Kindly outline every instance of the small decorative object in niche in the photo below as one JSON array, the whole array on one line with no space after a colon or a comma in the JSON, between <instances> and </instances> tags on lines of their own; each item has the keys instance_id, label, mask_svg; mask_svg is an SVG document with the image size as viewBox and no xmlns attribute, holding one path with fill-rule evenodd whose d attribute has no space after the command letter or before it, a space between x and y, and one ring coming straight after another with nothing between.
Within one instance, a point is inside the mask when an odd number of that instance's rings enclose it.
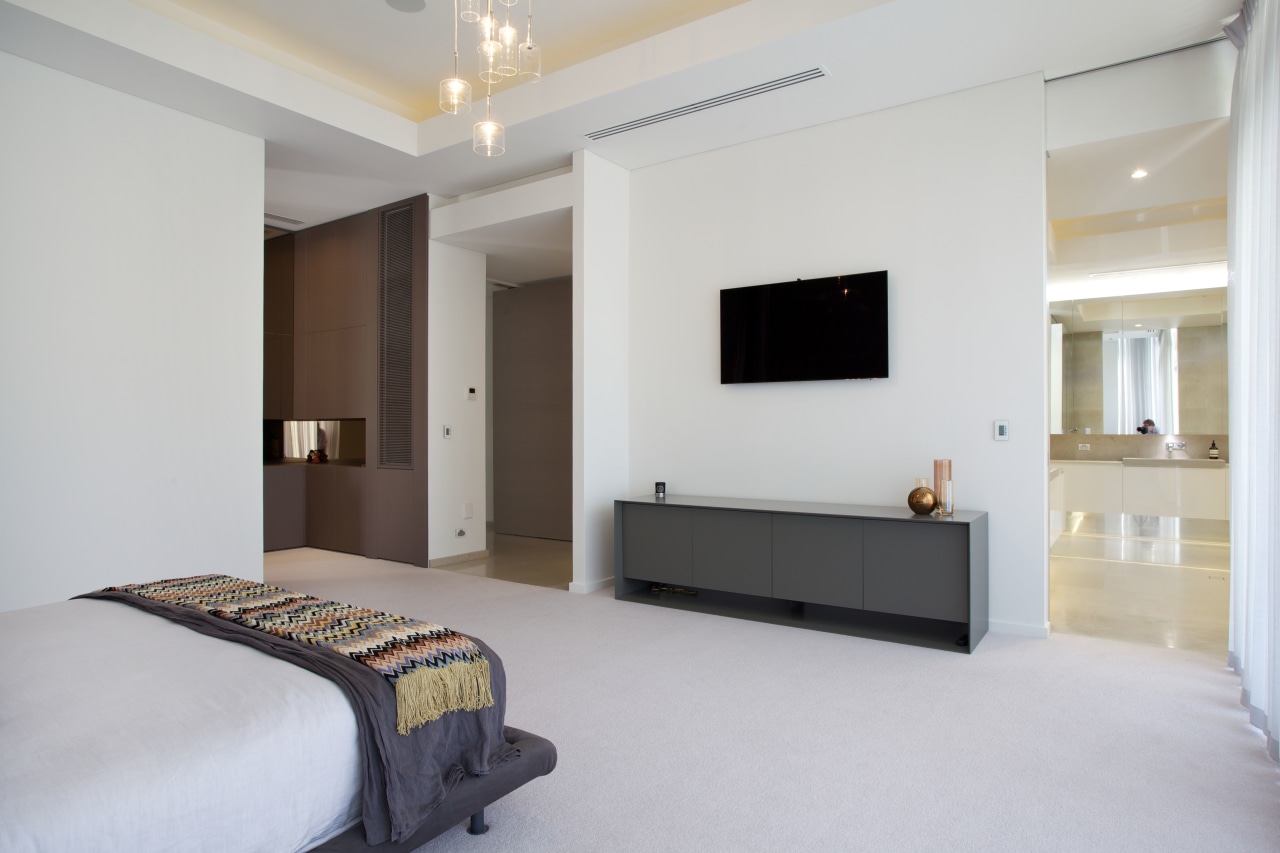
<instances>
[{"instance_id":1,"label":"small decorative object in niche","mask_svg":"<svg viewBox=\"0 0 1280 853\"><path fill-rule=\"evenodd\" d=\"M663 481L655 482L655 497L659 499L665 499L666 493L666 483Z\"/></svg>"},{"instance_id":2,"label":"small decorative object in niche","mask_svg":"<svg viewBox=\"0 0 1280 853\"><path fill-rule=\"evenodd\" d=\"M949 479L944 479L939 482L937 496L937 508L940 515L945 516L950 516L954 513L953 490L953 482Z\"/></svg>"},{"instance_id":3,"label":"small decorative object in niche","mask_svg":"<svg viewBox=\"0 0 1280 853\"><path fill-rule=\"evenodd\" d=\"M908 506L916 515L927 515L933 512L937 503L935 494L928 486L928 478L915 478L916 487L908 494Z\"/></svg>"}]
</instances>

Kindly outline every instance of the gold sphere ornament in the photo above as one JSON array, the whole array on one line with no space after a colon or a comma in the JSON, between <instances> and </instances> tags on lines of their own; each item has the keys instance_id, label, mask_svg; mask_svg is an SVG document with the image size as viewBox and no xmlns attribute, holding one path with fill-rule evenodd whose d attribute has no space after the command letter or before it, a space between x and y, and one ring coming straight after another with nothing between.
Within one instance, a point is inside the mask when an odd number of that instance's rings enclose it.
<instances>
[{"instance_id":1,"label":"gold sphere ornament","mask_svg":"<svg viewBox=\"0 0 1280 853\"><path fill-rule=\"evenodd\" d=\"M933 512L937 506L937 499L933 490L925 486L918 486L909 493L907 504L916 515L927 515Z\"/></svg>"}]
</instances>

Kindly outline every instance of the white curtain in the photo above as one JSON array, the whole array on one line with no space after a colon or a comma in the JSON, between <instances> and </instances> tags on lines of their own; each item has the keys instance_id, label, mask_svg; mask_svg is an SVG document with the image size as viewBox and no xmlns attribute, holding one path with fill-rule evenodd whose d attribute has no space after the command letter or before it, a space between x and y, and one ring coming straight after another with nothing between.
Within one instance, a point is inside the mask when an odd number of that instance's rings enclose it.
<instances>
[{"instance_id":1,"label":"white curtain","mask_svg":"<svg viewBox=\"0 0 1280 853\"><path fill-rule=\"evenodd\" d=\"M1174 433L1178 432L1174 410L1176 399L1176 377L1174 372L1176 339L1171 330L1161 329L1139 335L1124 333L1120 335L1118 343L1118 392L1119 432L1132 432L1147 419L1153 420L1159 433Z\"/></svg>"},{"instance_id":2,"label":"white curtain","mask_svg":"<svg viewBox=\"0 0 1280 853\"><path fill-rule=\"evenodd\" d=\"M1276 760L1280 731L1280 503L1280 286L1277 244L1280 240L1280 50L1280 0L1246 0L1240 17L1226 31L1240 50L1233 93L1229 225L1229 333L1231 453L1231 595L1230 662L1242 680L1242 702L1250 711L1253 723L1267 733L1269 754Z\"/></svg>"}]
</instances>

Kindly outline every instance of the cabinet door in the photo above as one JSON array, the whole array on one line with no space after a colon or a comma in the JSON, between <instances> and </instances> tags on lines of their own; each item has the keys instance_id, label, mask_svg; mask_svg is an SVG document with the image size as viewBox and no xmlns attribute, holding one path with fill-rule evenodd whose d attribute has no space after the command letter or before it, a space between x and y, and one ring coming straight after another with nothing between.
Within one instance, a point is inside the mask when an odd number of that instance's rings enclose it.
<instances>
[{"instance_id":1,"label":"cabinet door","mask_svg":"<svg viewBox=\"0 0 1280 853\"><path fill-rule=\"evenodd\" d=\"M945 523L924 519L920 521L866 521L864 528L864 607L869 610L959 622L969 622L968 525Z\"/></svg>"},{"instance_id":2,"label":"cabinet door","mask_svg":"<svg viewBox=\"0 0 1280 853\"><path fill-rule=\"evenodd\" d=\"M356 554L365 554L365 468L327 464L306 465L306 544L310 547Z\"/></svg>"},{"instance_id":3,"label":"cabinet door","mask_svg":"<svg viewBox=\"0 0 1280 853\"><path fill-rule=\"evenodd\" d=\"M623 509L623 575L628 578L672 584L692 585L692 535L694 510L680 507L664 507L633 504L624 504Z\"/></svg>"},{"instance_id":4,"label":"cabinet door","mask_svg":"<svg viewBox=\"0 0 1280 853\"><path fill-rule=\"evenodd\" d=\"M693 532L693 585L701 588L762 596L772 596L772 570L771 517L770 513L726 510L699 510L694 519Z\"/></svg>"},{"instance_id":5,"label":"cabinet door","mask_svg":"<svg viewBox=\"0 0 1280 853\"><path fill-rule=\"evenodd\" d=\"M863 608L863 522L857 519L781 514L774 514L773 519L773 597L789 600L859 609Z\"/></svg>"},{"instance_id":6,"label":"cabinet door","mask_svg":"<svg viewBox=\"0 0 1280 853\"><path fill-rule=\"evenodd\" d=\"M336 546L338 540L334 533L336 512L333 475L334 467L327 465L305 465L305 518L306 546L327 550L339 550Z\"/></svg>"},{"instance_id":7,"label":"cabinet door","mask_svg":"<svg viewBox=\"0 0 1280 853\"><path fill-rule=\"evenodd\" d=\"M362 555L366 553L365 536L367 493L366 478L367 468L355 466L334 466L334 480L332 530L333 550Z\"/></svg>"},{"instance_id":8,"label":"cabinet door","mask_svg":"<svg viewBox=\"0 0 1280 853\"><path fill-rule=\"evenodd\" d=\"M269 551L302 547L306 545L306 467L301 465L264 465L263 472L264 493L263 497L264 517L263 527L264 551Z\"/></svg>"}]
</instances>

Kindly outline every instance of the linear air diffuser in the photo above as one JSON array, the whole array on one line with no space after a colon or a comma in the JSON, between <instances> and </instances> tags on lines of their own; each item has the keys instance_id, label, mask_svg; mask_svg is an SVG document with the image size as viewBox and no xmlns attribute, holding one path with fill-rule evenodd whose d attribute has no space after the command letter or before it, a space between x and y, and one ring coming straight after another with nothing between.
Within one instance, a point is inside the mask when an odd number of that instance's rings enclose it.
<instances>
[{"instance_id":1,"label":"linear air diffuser","mask_svg":"<svg viewBox=\"0 0 1280 853\"><path fill-rule=\"evenodd\" d=\"M804 71L704 100L585 134L587 138L598 140L633 130L738 101L827 76L826 70L819 66Z\"/></svg>"}]
</instances>

